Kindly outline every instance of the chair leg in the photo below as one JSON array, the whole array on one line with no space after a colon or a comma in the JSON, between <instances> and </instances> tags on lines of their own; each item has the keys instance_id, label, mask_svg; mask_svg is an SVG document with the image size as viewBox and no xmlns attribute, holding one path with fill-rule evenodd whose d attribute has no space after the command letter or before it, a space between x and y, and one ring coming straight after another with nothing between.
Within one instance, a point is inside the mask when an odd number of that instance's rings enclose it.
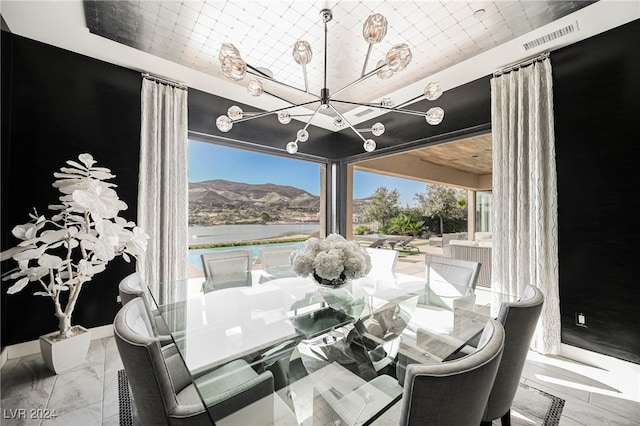
<instances>
[{"instance_id":1,"label":"chair leg","mask_svg":"<svg viewBox=\"0 0 640 426\"><path fill-rule=\"evenodd\" d=\"M504 414L501 418L501 425L504 426L511 426L510 417L510 410L508 410L506 414Z\"/></svg>"}]
</instances>

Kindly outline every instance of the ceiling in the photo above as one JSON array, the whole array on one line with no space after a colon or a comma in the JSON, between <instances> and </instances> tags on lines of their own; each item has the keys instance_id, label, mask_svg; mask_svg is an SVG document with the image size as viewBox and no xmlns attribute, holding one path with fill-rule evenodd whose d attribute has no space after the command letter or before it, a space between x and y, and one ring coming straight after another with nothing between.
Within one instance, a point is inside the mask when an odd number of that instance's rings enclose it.
<instances>
[{"instance_id":1,"label":"ceiling","mask_svg":"<svg viewBox=\"0 0 640 426\"><path fill-rule=\"evenodd\" d=\"M362 36L362 24L371 13L382 13L390 25L382 43L373 45L367 71L371 71L392 45L405 42L411 50L412 60L406 69L384 80L374 76L344 91L338 98L358 102L376 102L388 95L399 105L419 100L427 81L437 81L447 90L488 75L495 71L547 51L551 51L639 18L640 8L636 1L617 0L583 1L537 0L521 1L447 1L425 0L403 1L340 0L326 1L241 1L237 0L179 1L96 1L92 0L38 1L1 0L0 7L2 18L13 33L115 64L182 83L188 86L263 110L271 110L315 99L324 86L334 93L360 77L368 47ZM480 173L491 171L490 137L469 138L453 151L454 144L443 144L410 154L416 157L429 156L429 161ZM245 89L247 79L233 83L221 74L218 52L223 42L233 43L248 64L270 70L275 79L298 89L291 89L265 80L265 90L275 95L250 96ZM292 44L300 38L311 43L314 56L307 66L309 93L303 93L304 83L302 69L291 57ZM342 106L341 110L354 126L383 114L383 110L358 106ZM334 18L327 24L326 77L324 73L324 26L320 13L325 8L331 9ZM313 125L334 131L332 112L314 117ZM292 114L309 114L310 110L298 107Z\"/></svg>"}]
</instances>

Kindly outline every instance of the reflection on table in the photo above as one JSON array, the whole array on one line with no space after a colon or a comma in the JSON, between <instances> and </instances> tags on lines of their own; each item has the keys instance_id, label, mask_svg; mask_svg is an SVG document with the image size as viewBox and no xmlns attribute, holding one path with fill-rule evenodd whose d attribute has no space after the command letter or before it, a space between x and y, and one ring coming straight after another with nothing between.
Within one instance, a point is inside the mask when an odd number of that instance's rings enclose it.
<instances>
[{"instance_id":1,"label":"reflection on table","mask_svg":"<svg viewBox=\"0 0 640 426\"><path fill-rule=\"evenodd\" d=\"M226 288L207 292L202 291L202 280L194 279L160 285L151 294L205 404L212 385L206 387L197 379L212 370L226 368L235 360L242 359L257 372L270 371L274 378L274 393L268 400L251 404L223 418L210 410L211 418L218 424L321 424L360 425L372 421L401 397L404 368L408 362L437 363L454 356L479 334L490 316L495 316L501 302L512 298L482 290L449 305L438 303L438 296L421 281L411 280L371 284L370 278L355 280L342 289L320 288L311 278L287 277L245 287ZM273 408L273 415L264 416L265 403Z\"/></svg>"}]
</instances>

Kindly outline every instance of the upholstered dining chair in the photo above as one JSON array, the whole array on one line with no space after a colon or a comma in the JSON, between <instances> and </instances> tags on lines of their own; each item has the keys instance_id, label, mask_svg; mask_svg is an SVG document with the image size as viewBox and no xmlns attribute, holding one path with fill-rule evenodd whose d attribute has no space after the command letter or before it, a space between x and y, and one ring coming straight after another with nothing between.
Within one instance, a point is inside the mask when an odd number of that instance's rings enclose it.
<instances>
[{"instance_id":1,"label":"upholstered dining chair","mask_svg":"<svg viewBox=\"0 0 640 426\"><path fill-rule=\"evenodd\" d=\"M544 302L544 295L536 286L528 285L524 290L520 299L515 302L505 302L501 304L497 320L502 323L505 329L505 348L498 372L482 418L482 426L490 426L493 420L500 418L503 426L510 426L510 409L516 394L530 345Z\"/></svg>"},{"instance_id":2,"label":"upholstered dining chair","mask_svg":"<svg viewBox=\"0 0 640 426\"><path fill-rule=\"evenodd\" d=\"M147 311L142 298L137 298L123 306L116 316L114 322L114 336L131 389L141 425L211 425L211 417L216 421L250 404L256 404L256 408L267 420L269 415L273 416L273 396L274 386L271 372L257 373L243 360L233 361L194 379L199 383L197 391L191 380L190 375L175 346L171 345L161 347L158 338L154 336Z\"/></svg>"},{"instance_id":3,"label":"upholstered dining chair","mask_svg":"<svg viewBox=\"0 0 640 426\"><path fill-rule=\"evenodd\" d=\"M411 364L407 366L401 403L400 426L428 424L436 426L461 425L476 425L480 423L497 372L504 347L505 332L501 323L496 320L489 320L485 327L478 350L467 356L456 360L433 364Z\"/></svg>"},{"instance_id":4,"label":"upholstered dining chair","mask_svg":"<svg viewBox=\"0 0 640 426\"><path fill-rule=\"evenodd\" d=\"M275 279L280 278L294 277L297 276L290 262L290 254L295 251L296 247L292 245L285 246L270 246L262 247L259 252L259 256L262 267L262 272L258 281L261 283Z\"/></svg>"},{"instance_id":5,"label":"upholstered dining chair","mask_svg":"<svg viewBox=\"0 0 640 426\"><path fill-rule=\"evenodd\" d=\"M457 259L440 256L426 255L425 260L425 268L426 288L425 297L429 298L428 302L433 305L438 305L449 310L453 310L454 303L459 304L467 298L472 305L473 301L473 293L475 289L481 264L476 262Z\"/></svg>"},{"instance_id":6,"label":"upholstered dining chair","mask_svg":"<svg viewBox=\"0 0 640 426\"><path fill-rule=\"evenodd\" d=\"M251 267L253 254L251 250L230 250L226 251L218 251L202 254L201 258L205 275L205 282L203 288L205 292L222 289L223 288L248 286L252 286L252 280Z\"/></svg>"},{"instance_id":7,"label":"upholstered dining chair","mask_svg":"<svg viewBox=\"0 0 640 426\"><path fill-rule=\"evenodd\" d=\"M118 285L120 302L123 306L132 300L139 298L144 300L145 307L149 315L153 320L151 324L152 329L163 345L165 345L172 342L169 330L159 312L151 307L153 303L150 301L148 295L145 291L139 272L133 272L122 279Z\"/></svg>"}]
</instances>

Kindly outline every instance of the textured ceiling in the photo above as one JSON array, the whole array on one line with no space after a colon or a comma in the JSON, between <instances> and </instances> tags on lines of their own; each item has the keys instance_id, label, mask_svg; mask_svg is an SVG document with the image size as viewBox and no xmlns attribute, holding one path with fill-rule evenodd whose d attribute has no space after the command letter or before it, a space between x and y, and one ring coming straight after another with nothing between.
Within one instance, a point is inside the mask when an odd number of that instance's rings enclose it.
<instances>
[{"instance_id":1,"label":"textured ceiling","mask_svg":"<svg viewBox=\"0 0 640 426\"><path fill-rule=\"evenodd\" d=\"M270 70L277 80L300 89L305 88L302 70L291 58L292 45L298 40L308 41L315 55L307 66L309 91L318 96L324 85L324 26L320 13L323 8L331 8L333 19L327 24L327 65L326 86L333 93L360 77L368 46L362 35L362 24L371 13L379 13L386 17L390 27L383 41L374 45L367 71L371 70L394 44L407 43L414 57L406 69L385 80L375 76L341 93L339 99L358 102L374 102L386 95L560 18L592 3L588 1L364 1L343 0L333 1L106 1L84 0L87 27L93 33L222 79L218 54L221 44L227 42L234 44L249 65ZM265 81L265 90L294 103L309 101L315 97ZM484 9L482 17L474 17L474 11ZM248 77L237 84L246 88ZM354 107L342 106L343 112Z\"/></svg>"}]
</instances>

